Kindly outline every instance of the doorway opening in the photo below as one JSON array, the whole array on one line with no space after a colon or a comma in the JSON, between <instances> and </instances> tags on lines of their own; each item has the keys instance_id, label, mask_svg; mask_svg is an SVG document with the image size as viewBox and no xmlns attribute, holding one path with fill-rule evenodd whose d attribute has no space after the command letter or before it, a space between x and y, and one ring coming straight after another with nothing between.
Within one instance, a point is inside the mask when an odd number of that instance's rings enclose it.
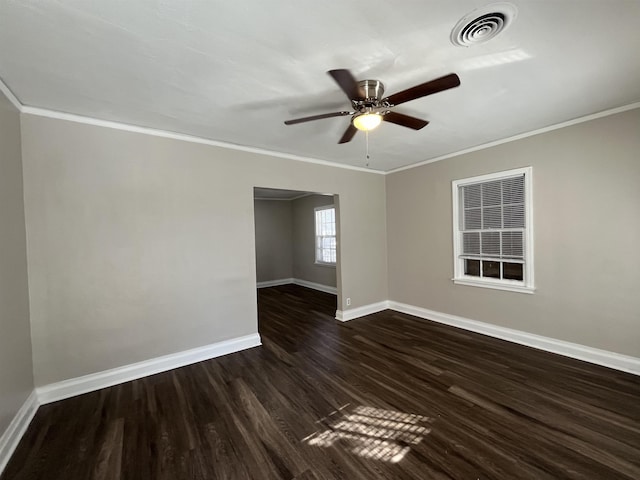
<instances>
[{"instance_id":1,"label":"doorway opening","mask_svg":"<svg viewBox=\"0 0 640 480\"><path fill-rule=\"evenodd\" d=\"M256 260L256 282L259 293L258 297L260 302L260 290L279 286L285 300L296 292L321 303L325 314L332 304L331 318L335 318L340 270L339 235L339 206L338 195L315 192L254 187L255 250ZM310 289L325 295L313 295L310 291L306 296L303 289ZM260 324L260 303L257 310Z\"/></svg>"}]
</instances>

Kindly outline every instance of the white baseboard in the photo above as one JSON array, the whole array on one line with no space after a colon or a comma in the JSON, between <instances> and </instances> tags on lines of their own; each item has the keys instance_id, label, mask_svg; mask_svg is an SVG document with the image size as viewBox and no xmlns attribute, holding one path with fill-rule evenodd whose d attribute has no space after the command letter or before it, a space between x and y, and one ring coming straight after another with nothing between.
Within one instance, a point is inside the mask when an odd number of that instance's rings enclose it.
<instances>
[{"instance_id":1,"label":"white baseboard","mask_svg":"<svg viewBox=\"0 0 640 480\"><path fill-rule=\"evenodd\" d=\"M640 375L640 358L625 355L543 336L465 318L393 301L388 301L389 308L393 310L429 320L475 332L542 350L585 361L591 363L638 375Z\"/></svg>"},{"instance_id":2,"label":"white baseboard","mask_svg":"<svg viewBox=\"0 0 640 480\"><path fill-rule=\"evenodd\" d=\"M264 288L283 285L289 284L293 284L313 289L327 293L333 294L337 294L337 288L332 286L325 285L296 278L284 278L286 279L271 280L269 281L257 282L257 288Z\"/></svg>"},{"instance_id":3,"label":"white baseboard","mask_svg":"<svg viewBox=\"0 0 640 480\"><path fill-rule=\"evenodd\" d=\"M337 288L335 287L325 285L321 284L300 279L293 279L294 284L317 290L320 291L336 295L337 293Z\"/></svg>"},{"instance_id":4,"label":"white baseboard","mask_svg":"<svg viewBox=\"0 0 640 480\"><path fill-rule=\"evenodd\" d=\"M198 362L233 353L261 345L260 334L256 333L228 340L197 348L184 351L104 371L47 385L36 389L40 404L45 404L104 388L184 366Z\"/></svg>"},{"instance_id":5,"label":"white baseboard","mask_svg":"<svg viewBox=\"0 0 640 480\"><path fill-rule=\"evenodd\" d=\"M5 432L0 435L0 476L8 462L36 413L39 406L37 394L34 389L23 404L12 420Z\"/></svg>"},{"instance_id":6,"label":"white baseboard","mask_svg":"<svg viewBox=\"0 0 640 480\"><path fill-rule=\"evenodd\" d=\"M262 288L266 288L270 287L283 285L290 284L294 283L294 278L285 278L283 279L271 280L267 281L257 282L257 287L258 289Z\"/></svg>"},{"instance_id":7,"label":"white baseboard","mask_svg":"<svg viewBox=\"0 0 640 480\"><path fill-rule=\"evenodd\" d=\"M385 310L389 308L389 301L384 301L380 302L374 303L351 309L343 310L336 310L336 319L340 321L344 322L375 313Z\"/></svg>"}]
</instances>

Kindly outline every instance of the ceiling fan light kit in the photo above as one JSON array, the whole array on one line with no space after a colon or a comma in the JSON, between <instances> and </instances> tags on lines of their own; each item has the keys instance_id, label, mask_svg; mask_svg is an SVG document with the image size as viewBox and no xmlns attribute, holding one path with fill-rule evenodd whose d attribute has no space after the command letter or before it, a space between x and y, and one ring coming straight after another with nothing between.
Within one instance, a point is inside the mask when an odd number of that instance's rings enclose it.
<instances>
[{"instance_id":1,"label":"ceiling fan light kit","mask_svg":"<svg viewBox=\"0 0 640 480\"><path fill-rule=\"evenodd\" d=\"M459 86L461 79L454 73L433 80L407 89L384 98L384 85L379 80L368 80L356 81L350 71L345 69L338 69L327 72L349 98L353 111L342 111L322 114L284 121L285 125L292 125L322 119L341 116L351 115L351 122L338 143L342 144L351 141L358 130L369 131L375 128L383 121L395 124L415 130L419 130L428 125L428 121L393 111L394 106L410 101Z\"/></svg>"},{"instance_id":2,"label":"ceiling fan light kit","mask_svg":"<svg viewBox=\"0 0 640 480\"><path fill-rule=\"evenodd\" d=\"M382 115L378 113L362 113L354 116L352 120L353 125L360 131L369 131L374 129L379 126L382 121Z\"/></svg>"}]
</instances>

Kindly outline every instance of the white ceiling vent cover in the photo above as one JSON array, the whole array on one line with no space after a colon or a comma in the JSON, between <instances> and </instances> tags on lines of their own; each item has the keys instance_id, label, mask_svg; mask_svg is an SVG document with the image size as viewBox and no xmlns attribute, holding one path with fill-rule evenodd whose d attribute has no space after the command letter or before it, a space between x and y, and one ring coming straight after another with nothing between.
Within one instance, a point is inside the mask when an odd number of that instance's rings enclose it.
<instances>
[{"instance_id":1,"label":"white ceiling vent cover","mask_svg":"<svg viewBox=\"0 0 640 480\"><path fill-rule=\"evenodd\" d=\"M515 6L509 3L493 3L469 13L458 22L451 32L451 40L454 45L462 46L466 47L483 43L495 37L514 21L517 15L517 10Z\"/></svg>"}]
</instances>

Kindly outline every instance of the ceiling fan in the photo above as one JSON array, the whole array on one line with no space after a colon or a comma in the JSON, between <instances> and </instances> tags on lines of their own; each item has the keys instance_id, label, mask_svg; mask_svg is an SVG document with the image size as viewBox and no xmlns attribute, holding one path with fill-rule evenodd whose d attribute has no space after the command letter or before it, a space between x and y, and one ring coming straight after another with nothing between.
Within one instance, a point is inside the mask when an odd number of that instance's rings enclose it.
<instances>
[{"instance_id":1,"label":"ceiling fan","mask_svg":"<svg viewBox=\"0 0 640 480\"><path fill-rule=\"evenodd\" d=\"M351 122L338 144L350 142L358 130L368 131L378 126L381 122L385 121L416 130L424 127L430 122L390 110L397 105L429 95L459 86L461 81L458 76L453 73L413 87L383 98L384 86L379 80L368 80L356 81L350 71L345 69L336 69L327 72L345 93L351 102L353 111L342 111L322 114L284 121L285 125L290 125L327 118L351 115Z\"/></svg>"}]
</instances>

